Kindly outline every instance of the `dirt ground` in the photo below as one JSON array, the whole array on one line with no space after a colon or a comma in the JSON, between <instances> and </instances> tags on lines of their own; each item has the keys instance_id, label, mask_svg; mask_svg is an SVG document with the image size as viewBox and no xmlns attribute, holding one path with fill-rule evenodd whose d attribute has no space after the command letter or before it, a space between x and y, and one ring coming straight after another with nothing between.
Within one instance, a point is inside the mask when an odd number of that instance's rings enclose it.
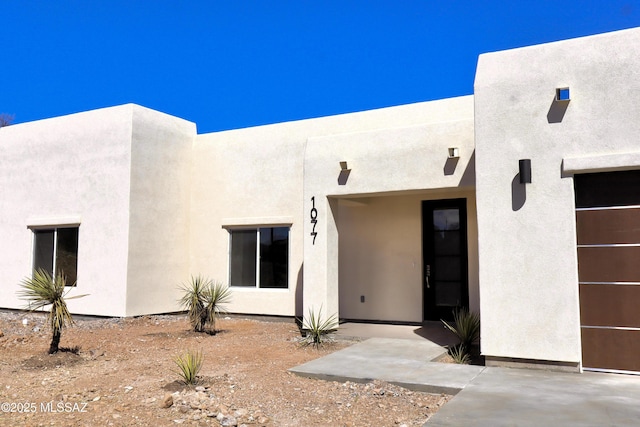
<instances>
[{"instance_id":1,"label":"dirt ground","mask_svg":"<svg viewBox=\"0 0 640 427\"><path fill-rule=\"evenodd\" d=\"M256 320L237 317L220 319L217 324L218 333L214 335L192 333L185 315L168 315L123 319L80 319L70 328L63 331L61 347L80 347L78 354L68 352L46 355L51 336L40 313L0 311L0 426L166 426L180 424L202 426L236 425L259 426L420 426L448 400L450 396L415 392L393 385L377 381L368 384L342 383L303 378L290 373L287 369L353 344L338 340L319 349L299 346L300 334L294 322ZM189 349L203 351L204 360L197 389L180 384L173 357Z\"/></svg>"}]
</instances>

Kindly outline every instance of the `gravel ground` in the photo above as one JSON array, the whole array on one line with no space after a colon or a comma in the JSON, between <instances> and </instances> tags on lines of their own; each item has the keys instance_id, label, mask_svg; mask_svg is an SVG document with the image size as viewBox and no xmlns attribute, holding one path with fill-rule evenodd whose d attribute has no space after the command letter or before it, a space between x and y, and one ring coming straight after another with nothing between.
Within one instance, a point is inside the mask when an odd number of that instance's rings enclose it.
<instances>
[{"instance_id":1,"label":"gravel ground","mask_svg":"<svg viewBox=\"0 0 640 427\"><path fill-rule=\"evenodd\" d=\"M2 311L0 315L0 426L171 426L180 424L202 426L236 425L257 426L420 426L449 400L450 396L415 392L393 385L376 381L368 384L342 383L303 378L289 373L287 369L348 346L350 342L338 341L317 349L299 346L300 333L292 321L275 322L237 317L220 319L217 324L218 333L214 335L192 333L185 315L168 315L121 319L81 318L72 327L63 331L61 347L79 347L78 353L62 352L47 356L50 335L41 313ZM188 349L203 351L204 362L198 387L187 387L179 381L173 358Z\"/></svg>"}]
</instances>

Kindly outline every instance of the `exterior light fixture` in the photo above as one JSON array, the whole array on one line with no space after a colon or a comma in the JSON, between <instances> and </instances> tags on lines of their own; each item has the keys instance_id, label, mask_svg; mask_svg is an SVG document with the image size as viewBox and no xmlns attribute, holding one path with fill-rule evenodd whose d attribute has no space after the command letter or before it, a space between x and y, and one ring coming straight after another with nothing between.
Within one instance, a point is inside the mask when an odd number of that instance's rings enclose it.
<instances>
[{"instance_id":1,"label":"exterior light fixture","mask_svg":"<svg viewBox=\"0 0 640 427\"><path fill-rule=\"evenodd\" d=\"M532 182L531 171L531 159L520 159L519 162L519 179L521 184L526 184Z\"/></svg>"},{"instance_id":2,"label":"exterior light fixture","mask_svg":"<svg viewBox=\"0 0 640 427\"><path fill-rule=\"evenodd\" d=\"M448 158L451 159L459 158L459 148L455 147L451 147L449 148L448 149Z\"/></svg>"},{"instance_id":3,"label":"exterior light fixture","mask_svg":"<svg viewBox=\"0 0 640 427\"><path fill-rule=\"evenodd\" d=\"M556 91L556 96L555 100L558 102L569 102L570 100L570 91L569 87L565 87L561 88L557 88Z\"/></svg>"},{"instance_id":4,"label":"exterior light fixture","mask_svg":"<svg viewBox=\"0 0 640 427\"><path fill-rule=\"evenodd\" d=\"M338 184L341 185L346 185L349 176L351 171L348 167L347 161L340 161L340 167L341 169L338 178Z\"/></svg>"}]
</instances>

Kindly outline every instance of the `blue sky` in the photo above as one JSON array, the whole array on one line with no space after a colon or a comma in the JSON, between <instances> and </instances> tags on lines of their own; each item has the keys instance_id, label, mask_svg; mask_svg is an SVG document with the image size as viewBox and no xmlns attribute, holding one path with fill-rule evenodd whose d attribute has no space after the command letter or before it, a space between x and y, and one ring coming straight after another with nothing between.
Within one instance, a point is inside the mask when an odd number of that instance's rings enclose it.
<instances>
[{"instance_id":1,"label":"blue sky","mask_svg":"<svg viewBox=\"0 0 640 427\"><path fill-rule=\"evenodd\" d=\"M196 122L200 133L308 118L471 94L478 55L482 53L640 26L640 0L563 0L462 1L446 0L348 1L212 1L124 1L20 1L0 0L0 76L0 112L13 114L17 123L132 102Z\"/></svg>"}]
</instances>

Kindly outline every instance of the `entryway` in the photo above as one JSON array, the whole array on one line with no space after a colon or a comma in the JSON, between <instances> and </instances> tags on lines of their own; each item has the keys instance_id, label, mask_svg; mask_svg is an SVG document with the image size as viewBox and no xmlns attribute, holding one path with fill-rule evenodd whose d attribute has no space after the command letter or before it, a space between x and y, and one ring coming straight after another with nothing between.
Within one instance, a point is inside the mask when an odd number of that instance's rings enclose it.
<instances>
[{"instance_id":1,"label":"entryway","mask_svg":"<svg viewBox=\"0 0 640 427\"><path fill-rule=\"evenodd\" d=\"M467 220L466 199L448 199L446 200L427 200L422 202L423 284L423 316L425 320L451 319L454 310L461 307L469 308L468 277Z\"/></svg>"}]
</instances>

